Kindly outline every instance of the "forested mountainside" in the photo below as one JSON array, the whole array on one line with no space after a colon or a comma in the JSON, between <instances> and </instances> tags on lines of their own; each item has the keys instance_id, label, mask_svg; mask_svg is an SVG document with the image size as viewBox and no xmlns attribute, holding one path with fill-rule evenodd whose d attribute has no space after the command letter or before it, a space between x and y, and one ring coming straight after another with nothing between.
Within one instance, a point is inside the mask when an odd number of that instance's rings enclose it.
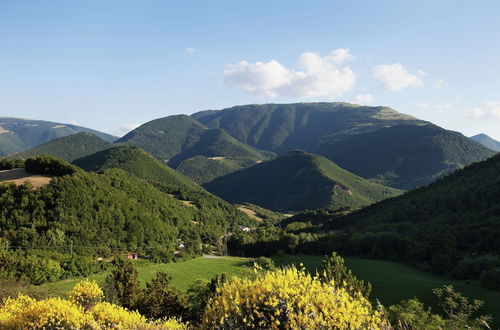
<instances>
[{"instance_id":1,"label":"forested mountainside","mask_svg":"<svg viewBox=\"0 0 500 330\"><path fill-rule=\"evenodd\" d=\"M395 111L386 107L373 107L342 103L299 103L289 104L244 105L217 111L202 111L191 116L209 128L221 128L238 140L263 150L271 151L281 154L294 149L300 149L326 157L345 169L366 178L375 179L384 184L403 189L411 189L431 182L440 176L471 163L485 159L493 155L492 151L458 133L443 129L435 125Z\"/></svg>"},{"instance_id":2,"label":"forested mountainside","mask_svg":"<svg viewBox=\"0 0 500 330\"><path fill-rule=\"evenodd\" d=\"M346 171L324 157L297 150L289 152L273 160L267 161L217 179L205 185L208 190L221 197L233 203L252 203L276 211L294 211L326 207L335 209L340 208L358 208L386 198L393 197L403 192L396 189L383 186L369 181Z\"/></svg>"},{"instance_id":3,"label":"forested mountainside","mask_svg":"<svg viewBox=\"0 0 500 330\"><path fill-rule=\"evenodd\" d=\"M70 162L74 160L114 146L111 142L106 141L90 133L84 132L62 137L49 141L26 151L12 155L12 157L19 158L27 158L32 156L49 155Z\"/></svg>"},{"instance_id":4,"label":"forested mountainside","mask_svg":"<svg viewBox=\"0 0 500 330\"><path fill-rule=\"evenodd\" d=\"M5 156L11 153L24 151L54 139L61 137L75 134L81 132L85 132L93 134L106 141L112 142L118 138L111 135L87 128L69 124L57 123L48 121L14 118L0 117L0 156Z\"/></svg>"}]
</instances>

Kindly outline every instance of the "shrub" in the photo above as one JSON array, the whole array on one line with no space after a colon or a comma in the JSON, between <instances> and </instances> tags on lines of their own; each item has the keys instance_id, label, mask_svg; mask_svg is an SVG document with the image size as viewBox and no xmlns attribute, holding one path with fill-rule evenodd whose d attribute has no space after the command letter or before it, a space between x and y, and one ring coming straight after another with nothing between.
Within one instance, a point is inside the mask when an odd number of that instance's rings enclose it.
<instances>
[{"instance_id":1,"label":"shrub","mask_svg":"<svg viewBox=\"0 0 500 330\"><path fill-rule=\"evenodd\" d=\"M104 296L102 290L95 281L84 280L79 282L78 282L68 294L70 299L73 303L82 306L86 310L90 309L93 306L102 300Z\"/></svg>"},{"instance_id":2,"label":"shrub","mask_svg":"<svg viewBox=\"0 0 500 330\"><path fill-rule=\"evenodd\" d=\"M397 305L390 306L387 310L387 316L392 326L396 329L418 329L439 330L445 328L446 324L442 317L431 312L430 308L426 310L422 302L415 298L407 300L401 302Z\"/></svg>"},{"instance_id":3,"label":"shrub","mask_svg":"<svg viewBox=\"0 0 500 330\"><path fill-rule=\"evenodd\" d=\"M272 259L267 257L259 257L255 259L254 259L253 263L259 267L264 270L273 270L276 268Z\"/></svg>"},{"instance_id":4,"label":"shrub","mask_svg":"<svg viewBox=\"0 0 500 330\"><path fill-rule=\"evenodd\" d=\"M213 329L254 328L280 328L291 329L336 328L340 329L363 328L378 328L382 323L378 312L372 310L370 303L359 293L351 295L348 291L332 282L325 283L301 270L292 267L269 272L256 274L255 279L241 278L234 278L217 289L217 293L209 302L204 314L203 327Z\"/></svg>"},{"instance_id":5,"label":"shrub","mask_svg":"<svg viewBox=\"0 0 500 330\"><path fill-rule=\"evenodd\" d=\"M454 270L454 274L456 278L463 279L471 279L475 280L480 278L482 271L490 270L496 267L500 267L500 258L496 256L487 255L474 258L469 258L467 257L461 260L457 265Z\"/></svg>"}]
</instances>

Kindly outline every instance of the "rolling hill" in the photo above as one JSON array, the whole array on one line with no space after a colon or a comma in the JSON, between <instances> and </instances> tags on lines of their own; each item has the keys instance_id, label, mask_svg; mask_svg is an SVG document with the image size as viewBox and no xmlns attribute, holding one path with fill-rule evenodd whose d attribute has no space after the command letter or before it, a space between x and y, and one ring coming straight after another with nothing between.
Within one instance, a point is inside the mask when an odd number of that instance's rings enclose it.
<instances>
[{"instance_id":1,"label":"rolling hill","mask_svg":"<svg viewBox=\"0 0 500 330\"><path fill-rule=\"evenodd\" d=\"M90 133L84 132L79 133L62 137L52 140L26 151L12 155L16 158L26 158L39 155L49 155L70 162L74 160L97 152L109 148L113 146L113 144L102 139Z\"/></svg>"},{"instance_id":2,"label":"rolling hill","mask_svg":"<svg viewBox=\"0 0 500 330\"><path fill-rule=\"evenodd\" d=\"M500 152L500 142L492 138L485 134L479 134L471 137L469 138L479 143L488 148L497 152Z\"/></svg>"},{"instance_id":3,"label":"rolling hill","mask_svg":"<svg viewBox=\"0 0 500 330\"><path fill-rule=\"evenodd\" d=\"M220 234L220 229L226 227L230 228L243 223L249 224L256 223L239 211L232 205L208 192L198 185L139 148L123 145L101 151L89 156L76 160L74 164L88 171L98 172L109 169L121 169L132 175L145 180L164 193L191 207L194 211L193 221L206 224L199 230L211 232L216 231Z\"/></svg>"},{"instance_id":4,"label":"rolling hill","mask_svg":"<svg viewBox=\"0 0 500 330\"><path fill-rule=\"evenodd\" d=\"M216 111L204 111L193 114L193 118L210 128L221 128L237 140L261 149L282 154L294 149L300 149L326 157L347 170L366 178L374 179L383 184L404 189L411 189L428 183L445 174L479 160L483 160L493 155L492 151L456 132L449 131L432 124L398 112L386 107L372 107L341 103L298 103L290 104L245 105Z\"/></svg>"},{"instance_id":5,"label":"rolling hill","mask_svg":"<svg viewBox=\"0 0 500 330\"><path fill-rule=\"evenodd\" d=\"M54 139L61 137L75 134L81 132L85 132L93 134L106 141L111 142L117 139L116 137L91 129L74 125L58 123L48 121L14 118L0 117L0 156L5 156L11 153L24 151Z\"/></svg>"},{"instance_id":6,"label":"rolling hill","mask_svg":"<svg viewBox=\"0 0 500 330\"><path fill-rule=\"evenodd\" d=\"M237 172L219 178L203 186L208 190L221 197L233 203L242 203L246 202L258 205L274 211L294 211L326 207L331 208L356 208L367 205L380 200L398 195L401 191L374 183L348 172L325 158L302 151L296 150L287 153L273 160L267 161Z\"/></svg>"},{"instance_id":7,"label":"rolling hill","mask_svg":"<svg viewBox=\"0 0 500 330\"><path fill-rule=\"evenodd\" d=\"M137 147L145 150L198 183L206 183L218 177L252 165L258 162L274 157L275 153L262 151L238 141L221 129L209 129L188 115L175 115L151 121L143 125L121 138L118 142Z\"/></svg>"}]
</instances>

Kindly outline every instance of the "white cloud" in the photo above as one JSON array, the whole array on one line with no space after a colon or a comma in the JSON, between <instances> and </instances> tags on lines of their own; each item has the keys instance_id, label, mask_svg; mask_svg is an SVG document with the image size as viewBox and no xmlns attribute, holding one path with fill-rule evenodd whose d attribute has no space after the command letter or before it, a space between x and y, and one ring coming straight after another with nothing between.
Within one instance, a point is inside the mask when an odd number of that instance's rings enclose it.
<instances>
[{"instance_id":1,"label":"white cloud","mask_svg":"<svg viewBox=\"0 0 500 330\"><path fill-rule=\"evenodd\" d=\"M500 102L494 101L489 101L485 103L485 105L487 109L483 110L482 108L477 107L467 113L467 117L477 119L486 119L490 118L495 119L500 119Z\"/></svg>"},{"instance_id":2,"label":"white cloud","mask_svg":"<svg viewBox=\"0 0 500 330\"><path fill-rule=\"evenodd\" d=\"M417 75L422 76L420 77L425 77L427 75L426 72L422 71L424 70L419 69L418 71L417 69Z\"/></svg>"},{"instance_id":3,"label":"white cloud","mask_svg":"<svg viewBox=\"0 0 500 330\"><path fill-rule=\"evenodd\" d=\"M187 48L185 48L185 52L189 53L187 54L192 54L196 52L197 50L197 49L189 47Z\"/></svg>"},{"instance_id":4,"label":"white cloud","mask_svg":"<svg viewBox=\"0 0 500 330\"><path fill-rule=\"evenodd\" d=\"M114 134L115 135L120 137L135 129L141 125L136 123L135 123L133 124L122 124L117 130Z\"/></svg>"},{"instance_id":5,"label":"white cloud","mask_svg":"<svg viewBox=\"0 0 500 330\"><path fill-rule=\"evenodd\" d=\"M274 59L268 62L256 62L252 63L245 61L227 65L224 71L225 81L246 91L264 97L287 97L300 98L324 96L337 97L352 89L356 80L355 74L351 68L342 64L353 58L348 49L338 49L325 56L321 56L317 53L311 52L303 53L299 58L297 63L299 70L289 69Z\"/></svg>"},{"instance_id":6,"label":"white cloud","mask_svg":"<svg viewBox=\"0 0 500 330\"><path fill-rule=\"evenodd\" d=\"M358 94L355 98L352 103L354 103L362 105L366 105L371 103L372 101L373 103L374 97L370 94Z\"/></svg>"},{"instance_id":7,"label":"white cloud","mask_svg":"<svg viewBox=\"0 0 500 330\"><path fill-rule=\"evenodd\" d=\"M398 91L408 87L421 87L424 85L421 79L415 75L409 73L403 65L399 63L384 65L379 65L375 66L372 70L373 77L380 81L383 85L385 89L393 91Z\"/></svg>"},{"instance_id":8,"label":"white cloud","mask_svg":"<svg viewBox=\"0 0 500 330\"><path fill-rule=\"evenodd\" d=\"M487 114L486 111L485 111L478 107L476 107L468 113L467 117L477 119L486 117Z\"/></svg>"},{"instance_id":9,"label":"white cloud","mask_svg":"<svg viewBox=\"0 0 500 330\"><path fill-rule=\"evenodd\" d=\"M434 81L432 86L437 89L439 89L447 87L448 85L445 81L441 80L436 80Z\"/></svg>"},{"instance_id":10,"label":"white cloud","mask_svg":"<svg viewBox=\"0 0 500 330\"><path fill-rule=\"evenodd\" d=\"M67 116L65 119L65 121L69 124L77 126L81 126L80 122L75 119L71 116Z\"/></svg>"}]
</instances>

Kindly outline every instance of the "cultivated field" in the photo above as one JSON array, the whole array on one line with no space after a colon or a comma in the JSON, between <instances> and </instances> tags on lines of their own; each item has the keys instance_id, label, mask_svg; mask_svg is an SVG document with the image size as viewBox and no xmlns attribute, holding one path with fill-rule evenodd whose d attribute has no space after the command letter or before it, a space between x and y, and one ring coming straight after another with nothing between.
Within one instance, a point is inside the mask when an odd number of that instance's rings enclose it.
<instances>
[{"instance_id":1,"label":"cultivated field","mask_svg":"<svg viewBox=\"0 0 500 330\"><path fill-rule=\"evenodd\" d=\"M30 182L34 189L43 186L48 185L53 177L48 176L31 174L26 172L24 169L12 169L10 170L4 170L0 171L0 182L8 182L13 183L17 185L20 185L27 181Z\"/></svg>"}]
</instances>

